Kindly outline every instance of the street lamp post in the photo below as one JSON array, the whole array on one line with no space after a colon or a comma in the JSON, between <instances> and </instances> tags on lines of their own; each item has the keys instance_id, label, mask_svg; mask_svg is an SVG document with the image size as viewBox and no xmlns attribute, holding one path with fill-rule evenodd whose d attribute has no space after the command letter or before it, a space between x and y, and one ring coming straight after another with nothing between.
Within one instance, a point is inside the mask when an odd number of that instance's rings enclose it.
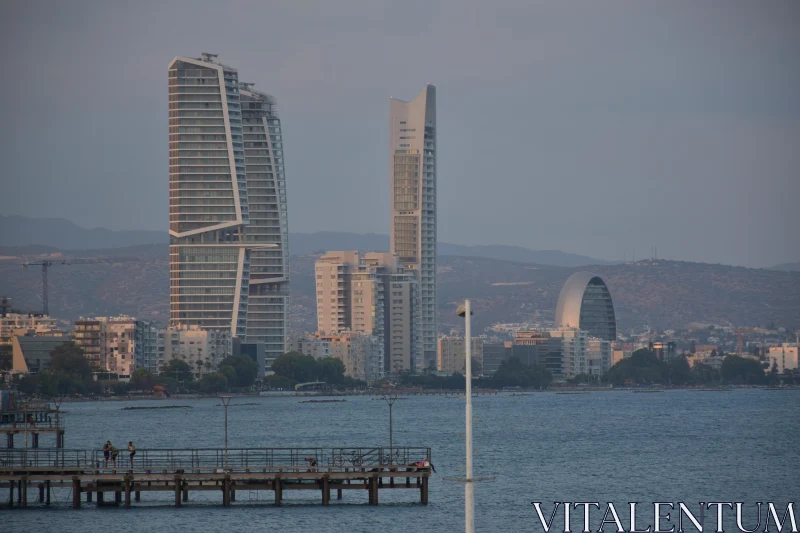
<instances>
[{"instance_id":1,"label":"street lamp post","mask_svg":"<svg viewBox=\"0 0 800 533\"><path fill-rule=\"evenodd\" d=\"M474 533L474 504L472 455L472 413L471 380L472 376L471 361L471 307L470 302L467 298L463 306L460 306L457 311L458 316L465 318L465 365L466 383L465 387L466 405L466 428L465 437L466 459L466 476L464 480L465 486L465 533Z\"/></svg>"},{"instance_id":2,"label":"street lamp post","mask_svg":"<svg viewBox=\"0 0 800 533\"><path fill-rule=\"evenodd\" d=\"M394 402L396 401L398 397L395 391L390 394L386 394L382 397L387 403L389 407L389 464L391 465L393 462L393 429L392 410Z\"/></svg>"},{"instance_id":3,"label":"street lamp post","mask_svg":"<svg viewBox=\"0 0 800 533\"><path fill-rule=\"evenodd\" d=\"M228 407L230 403L232 396L220 396L220 398L223 403L225 414L224 430L225 432L225 467L228 468Z\"/></svg>"}]
</instances>

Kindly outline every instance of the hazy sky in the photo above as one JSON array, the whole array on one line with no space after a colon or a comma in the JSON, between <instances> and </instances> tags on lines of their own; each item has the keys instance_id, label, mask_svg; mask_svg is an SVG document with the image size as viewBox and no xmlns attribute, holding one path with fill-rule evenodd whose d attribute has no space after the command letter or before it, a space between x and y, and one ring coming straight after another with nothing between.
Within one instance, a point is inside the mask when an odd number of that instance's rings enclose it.
<instances>
[{"instance_id":1,"label":"hazy sky","mask_svg":"<svg viewBox=\"0 0 800 533\"><path fill-rule=\"evenodd\" d=\"M291 232L329 230L388 233L388 97L410 100L429 82L437 85L439 240L465 244L512 244L538 249L557 249L611 259L649 256L654 244L664 258L758 266L800 260L800 2L613 2L430 0L391 2L344 0L294 1L25 1L5 2L0 28L4 71L0 98L2 177L0 214L64 217L82 225L126 229L167 229L168 177L167 65L174 56L212 52L239 70L240 79L276 96L283 121Z\"/></svg>"}]
</instances>

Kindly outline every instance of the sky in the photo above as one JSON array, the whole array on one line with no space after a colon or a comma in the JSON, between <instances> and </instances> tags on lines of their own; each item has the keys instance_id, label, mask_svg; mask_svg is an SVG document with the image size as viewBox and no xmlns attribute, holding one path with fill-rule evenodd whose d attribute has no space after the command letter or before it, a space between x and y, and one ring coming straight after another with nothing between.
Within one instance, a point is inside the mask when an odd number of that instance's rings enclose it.
<instances>
[{"instance_id":1,"label":"sky","mask_svg":"<svg viewBox=\"0 0 800 533\"><path fill-rule=\"evenodd\" d=\"M410 101L428 82L437 85L438 240L462 244L503 244L580 253L603 259L644 258L656 247L660 258L762 267L800 259L800 2L627 1L577 2L515 0L289 1L7 1L0 25L4 70L0 93L1 214L65 218L89 228L168 230L168 123L167 66L174 57L216 53L245 80L277 98L284 133L290 232L338 231L389 233L389 96Z\"/></svg>"}]
</instances>

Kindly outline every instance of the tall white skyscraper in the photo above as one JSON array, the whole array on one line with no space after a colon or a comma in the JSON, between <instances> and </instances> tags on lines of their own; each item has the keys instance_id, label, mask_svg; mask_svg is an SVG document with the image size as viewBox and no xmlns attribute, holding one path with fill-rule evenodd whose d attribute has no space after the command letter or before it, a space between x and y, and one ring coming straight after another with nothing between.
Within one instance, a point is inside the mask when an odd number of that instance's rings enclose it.
<instances>
[{"instance_id":1,"label":"tall white skyscraper","mask_svg":"<svg viewBox=\"0 0 800 533\"><path fill-rule=\"evenodd\" d=\"M428 84L410 103L390 97L390 137L391 253L397 255L401 264L408 269L415 271L419 281L418 302L422 351L414 361L415 369L436 368L437 358L436 253L437 244L436 219L436 99L435 86Z\"/></svg>"},{"instance_id":2,"label":"tall white skyscraper","mask_svg":"<svg viewBox=\"0 0 800 533\"><path fill-rule=\"evenodd\" d=\"M203 58L176 57L169 66L170 230L170 323L174 326L198 326L208 329L227 329L244 343L265 343L268 359L282 353L285 340L286 295L288 279L287 259L286 195L280 124L275 113L275 102L271 97L240 85L237 71L216 61L214 54L203 54Z\"/></svg>"}]
</instances>

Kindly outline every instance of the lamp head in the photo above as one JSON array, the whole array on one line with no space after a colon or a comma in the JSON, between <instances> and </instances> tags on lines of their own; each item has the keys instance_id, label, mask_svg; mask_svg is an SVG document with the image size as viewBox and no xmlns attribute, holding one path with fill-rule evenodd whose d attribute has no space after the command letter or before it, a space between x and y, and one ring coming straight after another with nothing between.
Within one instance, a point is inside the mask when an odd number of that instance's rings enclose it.
<instances>
[{"instance_id":1,"label":"lamp head","mask_svg":"<svg viewBox=\"0 0 800 533\"><path fill-rule=\"evenodd\" d=\"M461 304L458 308L456 314L460 317L464 317L466 316L466 312L465 305ZM474 311L470 310L470 316L474 316Z\"/></svg>"}]
</instances>

